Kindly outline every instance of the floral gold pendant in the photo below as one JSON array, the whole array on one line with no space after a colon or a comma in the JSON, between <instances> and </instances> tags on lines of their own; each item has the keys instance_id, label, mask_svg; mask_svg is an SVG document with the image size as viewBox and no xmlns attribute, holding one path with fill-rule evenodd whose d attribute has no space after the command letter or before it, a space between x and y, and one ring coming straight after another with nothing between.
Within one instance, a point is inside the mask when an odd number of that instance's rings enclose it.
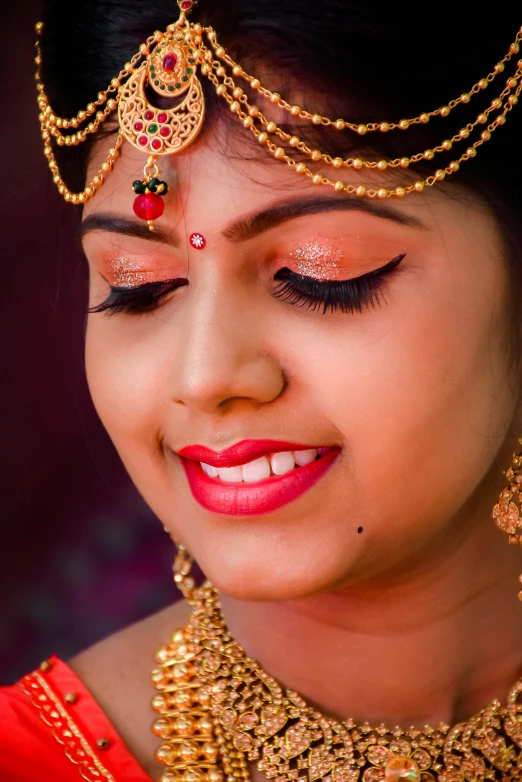
<instances>
[{"instance_id":1,"label":"floral gold pendant","mask_svg":"<svg viewBox=\"0 0 522 782\"><path fill-rule=\"evenodd\" d=\"M120 89L119 104L119 124L125 139L138 149L150 155L163 155L177 153L189 146L197 136L203 124L205 112L203 89L196 75L199 52L187 28L174 27L161 41L137 70ZM164 98L174 98L184 95L180 103L171 108L158 108L150 103L145 93L149 87Z\"/></svg>"}]
</instances>

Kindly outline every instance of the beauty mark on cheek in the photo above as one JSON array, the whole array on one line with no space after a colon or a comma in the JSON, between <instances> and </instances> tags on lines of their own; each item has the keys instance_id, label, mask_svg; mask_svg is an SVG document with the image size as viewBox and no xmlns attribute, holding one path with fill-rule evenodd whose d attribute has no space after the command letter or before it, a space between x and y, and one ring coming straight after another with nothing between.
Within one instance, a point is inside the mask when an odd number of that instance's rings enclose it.
<instances>
[{"instance_id":1,"label":"beauty mark on cheek","mask_svg":"<svg viewBox=\"0 0 522 782\"><path fill-rule=\"evenodd\" d=\"M341 277L341 263L343 256L341 250L328 244L312 240L295 249L289 254L296 262L296 272L304 276L309 276L321 280L334 280Z\"/></svg>"}]
</instances>

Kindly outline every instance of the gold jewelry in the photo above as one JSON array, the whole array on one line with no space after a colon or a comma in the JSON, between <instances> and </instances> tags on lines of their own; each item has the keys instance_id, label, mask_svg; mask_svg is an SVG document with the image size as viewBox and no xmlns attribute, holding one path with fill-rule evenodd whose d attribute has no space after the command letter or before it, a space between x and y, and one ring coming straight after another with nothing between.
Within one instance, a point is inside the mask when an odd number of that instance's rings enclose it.
<instances>
[{"instance_id":1,"label":"gold jewelry","mask_svg":"<svg viewBox=\"0 0 522 782\"><path fill-rule=\"evenodd\" d=\"M171 643L161 649L155 657L159 665L151 675L158 692L151 704L160 715L153 725L153 732L164 740L156 753L156 759L167 767L160 782L225 782L249 780L248 761L254 761L267 778L282 782L393 782L482 782L489 780L521 780L522 773L522 678L510 689L504 706L496 699L467 721L452 726L442 723L437 727L403 729L384 725L358 724L352 719L341 721L327 717L309 706L296 692L283 688L247 655L230 633L224 621L217 592L209 581L197 588L190 576L191 558L181 545L174 566L175 580L194 610L188 626L174 634Z\"/></svg>"},{"instance_id":2,"label":"gold jewelry","mask_svg":"<svg viewBox=\"0 0 522 782\"><path fill-rule=\"evenodd\" d=\"M233 60L219 43L214 29L187 21L187 15L196 3L192 0L178 0L180 18L164 32L158 31L148 38L105 91L98 93L97 99L70 119L57 117L50 105L40 76L41 50L37 41L36 74L41 128L45 154L58 189L68 202L84 204L104 182L119 154L123 138L149 155L142 185L146 188L149 180L158 177L148 173L148 168L154 167L158 156L178 153L192 143L202 127L205 113L204 94L196 71L208 79L238 119L269 152L296 172L311 178L313 183L331 186L337 191L368 198L401 197L433 185L458 171L462 163L474 157L479 149L506 120L522 92L522 58L517 61L515 70L489 106L455 134L434 147L412 155L390 160L368 160L358 157L335 157L311 147L297 135L288 134L253 102L250 96L257 93L274 106L295 118L342 131L348 130L361 136L374 132L385 133L427 123L434 117L447 117L457 106L468 103L497 79L520 51L522 26L502 60L496 64L488 75L475 83L470 90L437 109L397 122L353 123L343 119L334 120L289 103L277 93L270 90ZM51 143L53 139L60 146L76 145L85 141L118 107L119 133L106 161L89 184L79 193L71 193L61 178ZM432 160L438 153L447 152L481 129L478 137L450 163L426 178L391 188L349 184L313 170L302 160L297 160L293 153L338 170L345 168L358 170L369 169L407 168L414 164ZM144 92L147 85L164 97L184 97L174 109L157 109L148 102ZM134 210L151 223L163 211L161 194L148 190L147 208ZM44 25L37 23L36 29L39 35ZM249 93L236 83L241 79Z\"/></svg>"},{"instance_id":3,"label":"gold jewelry","mask_svg":"<svg viewBox=\"0 0 522 782\"><path fill-rule=\"evenodd\" d=\"M493 509L492 515L500 529L509 535L509 543L522 546L522 520L521 516L522 500L522 454L513 454L511 466L504 473L507 479L509 486L500 493L499 500ZM522 588L518 594L520 600L522 600ZM522 447L522 437L518 442ZM522 573L519 578L522 584Z\"/></svg>"}]
</instances>

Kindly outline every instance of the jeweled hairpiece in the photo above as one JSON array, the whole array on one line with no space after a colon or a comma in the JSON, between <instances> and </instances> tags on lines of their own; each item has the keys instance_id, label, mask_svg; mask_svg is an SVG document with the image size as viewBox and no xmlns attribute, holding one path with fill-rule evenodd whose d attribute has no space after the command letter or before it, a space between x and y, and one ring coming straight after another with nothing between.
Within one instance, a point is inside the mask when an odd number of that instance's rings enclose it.
<instances>
[{"instance_id":1,"label":"jeweled hairpiece","mask_svg":"<svg viewBox=\"0 0 522 782\"><path fill-rule=\"evenodd\" d=\"M124 139L147 155L143 179L133 183L135 213L153 228L153 221L162 215L164 208L163 198L169 186L159 179L158 157L181 152L195 140L204 122L205 100L198 73L207 78L238 119L273 156L300 174L310 177L315 184L332 186L336 191L369 198L401 197L434 185L459 170L461 164L475 156L478 150L506 120L522 92L522 58L517 61L513 74L507 78L501 91L477 117L439 145L407 157L389 160L368 160L358 157L334 157L310 146L297 135L290 135L260 109L238 83L243 81L251 94L258 93L270 103L296 118L361 136L374 132L404 131L414 125L426 124L434 117L447 117L458 104L467 104L501 75L520 50L522 26L504 57L487 76L475 83L470 90L435 110L395 122L352 123L343 119L333 120L289 103L277 93L269 90L231 58L219 43L213 29L187 20L196 0L178 0L180 15L178 21L148 38L105 91L98 93L97 99L71 119L57 117L50 106L40 77L41 52L37 41L36 75L44 151L56 185L66 201L82 205L94 195L112 169ZM79 193L71 193L61 177L52 146L53 138L60 147L81 144L117 109L120 129L108 157L90 183ZM451 162L423 179L391 188L348 184L313 170L302 158L340 170L344 168L359 170L405 168L426 161L465 142L475 131L479 137ZM145 96L148 87L161 96L182 99L175 107L167 109L154 107ZM36 28L39 35L44 25L38 22Z\"/></svg>"}]
</instances>

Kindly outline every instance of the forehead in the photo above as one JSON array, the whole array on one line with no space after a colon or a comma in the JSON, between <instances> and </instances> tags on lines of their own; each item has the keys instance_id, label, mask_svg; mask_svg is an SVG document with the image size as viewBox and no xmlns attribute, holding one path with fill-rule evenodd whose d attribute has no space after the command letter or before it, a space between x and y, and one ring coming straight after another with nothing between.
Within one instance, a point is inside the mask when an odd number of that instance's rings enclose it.
<instances>
[{"instance_id":1,"label":"forehead","mask_svg":"<svg viewBox=\"0 0 522 782\"><path fill-rule=\"evenodd\" d=\"M285 164L275 160L269 155L260 155L255 142L234 139L231 145L227 144L226 134L218 130L215 136L210 133L179 154L159 156L157 161L161 177L170 187L169 205L165 216L191 213L204 215L206 220L222 225L247 213L264 210L275 204L292 201L304 202L310 200L325 202L322 212L333 211L326 202L336 202L340 210L358 210L407 224L420 226L422 222L419 212L424 196L400 203L398 199L377 200L361 199L337 193L331 187L314 185L309 178L298 175ZM131 216L134 195L131 183L143 177L147 156L124 141L119 158L115 161L113 170L106 176L104 184L84 207L84 217L100 212ZM114 137L100 139L91 152L87 175L88 180L98 171L114 141ZM351 172L351 176L359 177L359 172ZM307 213L320 211L315 208Z\"/></svg>"},{"instance_id":2,"label":"forehead","mask_svg":"<svg viewBox=\"0 0 522 782\"><path fill-rule=\"evenodd\" d=\"M170 189L166 199L164 216L156 222L154 233L150 234L146 222L134 219L132 206L135 195L130 184L143 176L143 168L149 158L124 142L121 155L103 186L86 206L82 231L84 235L93 230L104 230L146 238L156 238L176 246L182 243L181 221L190 222L197 230L213 231L228 240L237 243L259 236L272 228L285 225L291 230L297 218L315 217L329 231L335 228L338 213L355 212L384 220L388 223L420 229L426 227L416 213L415 205L400 209L393 203L359 198L337 193L331 188L318 186L288 170L286 166L268 158L227 156L213 141L197 144L177 155L162 156L157 163L162 166L160 176L169 183ZM95 171L103 158L104 150L99 146L90 165Z\"/></svg>"},{"instance_id":3,"label":"forehead","mask_svg":"<svg viewBox=\"0 0 522 782\"><path fill-rule=\"evenodd\" d=\"M228 121L217 121L208 124L196 142L180 153L159 156L157 160L161 172L160 177L168 183L170 189L164 215L158 223L166 226L184 220L197 222L196 229L226 233L227 227L285 202L314 200L335 201L340 211L355 211L389 219L413 227L441 230L444 225L450 230L486 218L485 225L490 231L493 221L491 213L477 195L460 187L440 185L421 194L413 193L404 198L370 199L336 193L332 187L313 184L310 178L302 176L258 147L248 132L244 134ZM143 178L148 156L124 140L120 155L102 186L84 208L85 217L100 212L133 218L133 195L132 181ZM389 172L343 170L343 178L346 182L374 187L384 184ZM88 170L88 180L98 171L114 141L114 135L98 140L91 153ZM308 213L333 211L331 205L321 210L311 209Z\"/></svg>"}]
</instances>

